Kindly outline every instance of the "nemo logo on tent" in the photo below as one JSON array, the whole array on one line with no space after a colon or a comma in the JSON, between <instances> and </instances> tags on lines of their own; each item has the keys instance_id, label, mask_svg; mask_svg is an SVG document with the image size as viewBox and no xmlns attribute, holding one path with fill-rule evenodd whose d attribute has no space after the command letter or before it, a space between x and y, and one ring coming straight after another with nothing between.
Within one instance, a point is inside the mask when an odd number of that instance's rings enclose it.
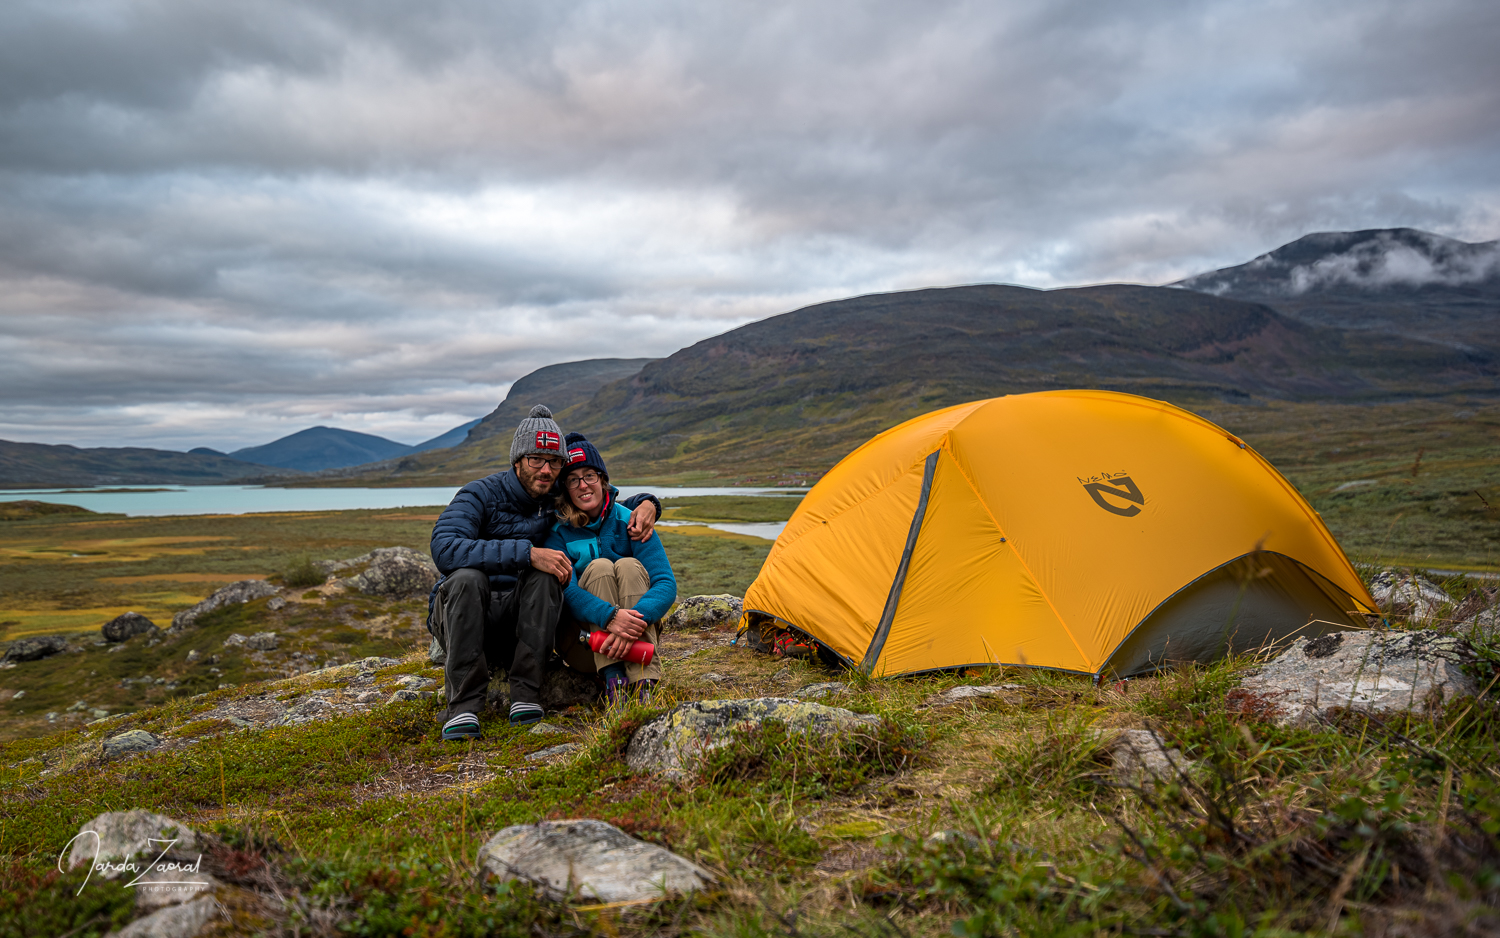
<instances>
[{"instance_id":1,"label":"nemo logo on tent","mask_svg":"<svg viewBox=\"0 0 1500 938\"><path fill-rule=\"evenodd\" d=\"M1102 477L1096 476L1087 481L1079 479L1096 504L1112 513L1131 518L1141 512L1140 505L1144 505L1144 497L1139 488L1128 475L1104 473ZM1116 497L1133 504L1121 505L1107 501L1106 496Z\"/></svg>"}]
</instances>

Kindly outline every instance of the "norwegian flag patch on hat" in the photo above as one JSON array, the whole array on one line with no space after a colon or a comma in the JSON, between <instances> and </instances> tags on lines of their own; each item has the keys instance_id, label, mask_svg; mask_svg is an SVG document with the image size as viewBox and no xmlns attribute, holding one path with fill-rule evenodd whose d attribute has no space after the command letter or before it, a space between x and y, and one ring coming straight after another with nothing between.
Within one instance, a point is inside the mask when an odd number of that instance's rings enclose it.
<instances>
[{"instance_id":1,"label":"norwegian flag patch on hat","mask_svg":"<svg viewBox=\"0 0 1500 938\"><path fill-rule=\"evenodd\" d=\"M559 451L561 447L561 441L559 435L551 431L543 430L539 430L536 434L535 449L540 450Z\"/></svg>"}]
</instances>

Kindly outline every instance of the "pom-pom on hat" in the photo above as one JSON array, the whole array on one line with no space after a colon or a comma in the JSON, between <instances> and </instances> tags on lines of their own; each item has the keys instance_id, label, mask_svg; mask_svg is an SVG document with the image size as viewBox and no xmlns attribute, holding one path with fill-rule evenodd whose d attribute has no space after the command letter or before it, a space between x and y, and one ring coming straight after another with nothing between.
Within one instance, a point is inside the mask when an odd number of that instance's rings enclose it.
<instances>
[{"instance_id":1,"label":"pom-pom on hat","mask_svg":"<svg viewBox=\"0 0 1500 938\"><path fill-rule=\"evenodd\" d=\"M607 483L608 475L603 458L595 446L580 433L569 433L566 437L566 463L558 480L563 483L572 472L592 467Z\"/></svg>"},{"instance_id":2,"label":"pom-pom on hat","mask_svg":"<svg viewBox=\"0 0 1500 938\"><path fill-rule=\"evenodd\" d=\"M512 465L525 456L535 455L555 457L565 461L566 457L563 447L563 435L549 408L543 405L532 406L528 417L522 420L516 430L510 450L510 461Z\"/></svg>"}]
</instances>

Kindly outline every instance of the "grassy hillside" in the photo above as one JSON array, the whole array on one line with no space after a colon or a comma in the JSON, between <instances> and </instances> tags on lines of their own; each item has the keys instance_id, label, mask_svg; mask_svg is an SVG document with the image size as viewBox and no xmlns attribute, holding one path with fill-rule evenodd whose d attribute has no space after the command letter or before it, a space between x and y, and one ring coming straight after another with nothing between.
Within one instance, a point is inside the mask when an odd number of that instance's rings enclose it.
<instances>
[{"instance_id":1,"label":"grassy hillside","mask_svg":"<svg viewBox=\"0 0 1500 938\"><path fill-rule=\"evenodd\" d=\"M239 482L258 477L287 475L288 471L242 461L222 455L184 453L143 448L81 448L70 446L0 441L0 486L11 487L126 485L161 483L210 485Z\"/></svg>"},{"instance_id":2,"label":"grassy hillside","mask_svg":"<svg viewBox=\"0 0 1500 938\"><path fill-rule=\"evenodd\" d=\"M1310 728L1279 727L1232 693L1250 658L1099 687L1075 676L993 669L872 682L730 646L728 632L687 630L663 637L667 683L651 708L574 707L547 717L554 729L540 734L508 728L502 713L483 714L484 739L463 746L439 741L435 700L365 704L355 694L372 687L381 701L406 674L442 681L443 673L413 654L359 684L352 667L155 702L125 717L0 744L0 934L99 936L134 916L131 889L53 866L67 841L98 812L146 807L209 834L204 867L222 880L218 934L425 936L904 936L1100 935L1267 936L1492 934L1500 922L1500 796L1491 759L1500 738L1500 707L1486 698L1403 719L1369 719L1350 712ZM694 860L717 876L715 887L696 896L643 903L560 902L490 879L476 861L479 847L507 825L595 817ZM680 784L630 769L622 752L635 729L679 701L788 694L830 679L847 684L823 702L880 717L878 729L813 744L773 723L745 728ZM1195 766L1156 784L1119 772L1109 749L1118 731L1151 728ZM100 754L105 735L144 729L163 740L155 751L111 762ZM293 726L223 715L262 713L322 700L334 715ZM932 695L959 684L1006 684L1000 696L951 706L929 706ZM267 624L254 604L239 611L245 632ZM230 627L223 612L203 623L206 631ZM550 757L542 751L564 742L578 748ZM174 647L177 653L205 636L192 632ZM1493 677L1493 648L1479 673Z\"/></svg>"}]
</instances>

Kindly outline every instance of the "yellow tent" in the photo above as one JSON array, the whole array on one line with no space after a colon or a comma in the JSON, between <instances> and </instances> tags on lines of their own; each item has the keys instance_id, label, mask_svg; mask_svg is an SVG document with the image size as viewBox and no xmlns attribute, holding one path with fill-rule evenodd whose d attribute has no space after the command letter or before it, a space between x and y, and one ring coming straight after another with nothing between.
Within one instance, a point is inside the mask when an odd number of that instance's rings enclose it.
<instances>
[{"instance_id":1,"label":"yellow tent","mask_svg":"<svg viewBox=\"0 0 1500 938\"><path fill-rule=\"evenodd\" d=\"M851 665L884 676L999 662L1124 677L1152 670L1170 661L1204 661L1288 636L1363 626L1362 614L1376 612L1374 601L1316 512L1266 460L1224 429L1168 403L1107 391L1050 391L971 402L918 417L873 438L840 462L810 491L779 537L744 600L748 617L769 616L808 632Z\"/></svg>"}]
</instances>

